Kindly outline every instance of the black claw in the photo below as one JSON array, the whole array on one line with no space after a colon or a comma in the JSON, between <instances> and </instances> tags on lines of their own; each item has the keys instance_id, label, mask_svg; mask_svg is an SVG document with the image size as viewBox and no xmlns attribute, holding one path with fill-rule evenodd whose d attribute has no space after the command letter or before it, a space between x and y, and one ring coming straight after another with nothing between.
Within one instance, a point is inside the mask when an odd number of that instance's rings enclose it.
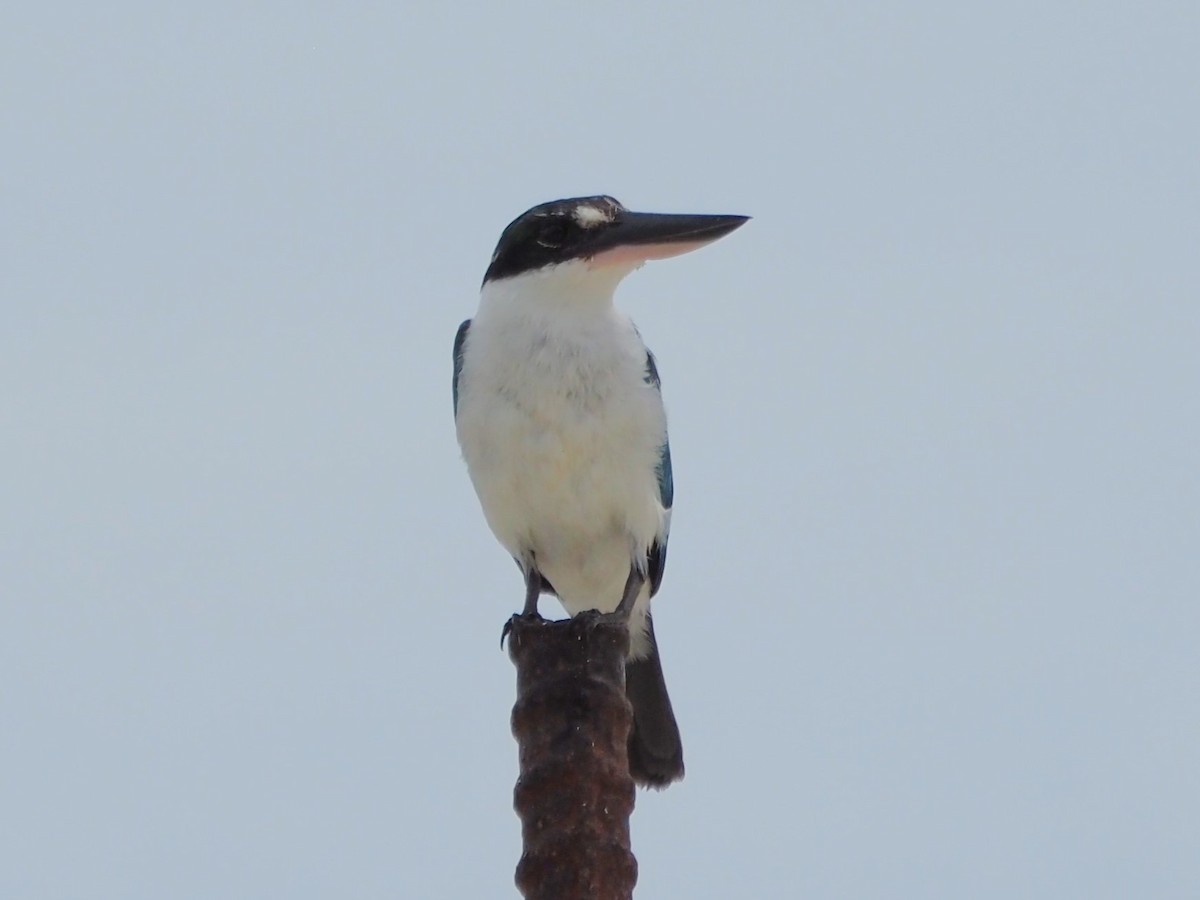
<instances>
[{"instance_id":1,"label":"black claw","mask_svg":"<svg viewBox=\"0 0 1200 900\"><path fill-rule=\"evenodd\" d=\"M508 621L503 625L500 644L501 649L503 650L505 641L509 636L513 630L515 622L519 619L526 620L534 620L541 621L543 618L538 612L532 613L521 613L512 615Z\"/></svg>"}]
</instances>

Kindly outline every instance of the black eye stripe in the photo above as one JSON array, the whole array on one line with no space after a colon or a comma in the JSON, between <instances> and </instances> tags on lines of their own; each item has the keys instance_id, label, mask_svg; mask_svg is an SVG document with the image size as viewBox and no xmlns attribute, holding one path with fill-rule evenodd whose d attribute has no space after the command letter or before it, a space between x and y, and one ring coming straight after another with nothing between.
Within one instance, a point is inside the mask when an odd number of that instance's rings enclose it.
<instances>
[{"instance_id":1,"label":"black eye stripe","mask_svg":"<svg viewBox=\"0 0 1200 900\"><path fill-rule=\"evenodd\" d=\"M538 205L512 221L503 231L484 277L484 281L512 276L577 258L586 258L586 245L616 221L623 209L617 201L606 195L563 199ZM604 221L594 221L599 215Z\"/></svg>"},{"instance_id":2,"label":"black eye stripe","mask_svg":"<svg viewBox=\"0 0 1200 900\"><path fill-rule=\"evenodd\" d=\"M539 245L550 248L556 248L561 246L571 231L570 224L564 217L557 216L548 218L540 225L536 240Z\"/></svg>"}]
</instances>

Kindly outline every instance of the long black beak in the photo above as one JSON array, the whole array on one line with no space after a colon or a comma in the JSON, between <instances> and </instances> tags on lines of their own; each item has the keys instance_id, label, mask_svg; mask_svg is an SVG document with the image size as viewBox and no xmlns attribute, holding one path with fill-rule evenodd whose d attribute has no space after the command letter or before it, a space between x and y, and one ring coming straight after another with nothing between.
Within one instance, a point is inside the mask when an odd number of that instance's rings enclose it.
<instances>
[{"instance_id":1,"label":"long black beak","mask_svg":"<svg viewBox=\"0 0 1200 900\"><path fill-rule=\"evenodd\" d=\"M605 261L658 259L685 253L723 237L744 224L750 217L734 215L666 214L631 212L625 211L613 222L598 231L588 249L593 260L601 263Z\"/></svg>"}]
</instances>

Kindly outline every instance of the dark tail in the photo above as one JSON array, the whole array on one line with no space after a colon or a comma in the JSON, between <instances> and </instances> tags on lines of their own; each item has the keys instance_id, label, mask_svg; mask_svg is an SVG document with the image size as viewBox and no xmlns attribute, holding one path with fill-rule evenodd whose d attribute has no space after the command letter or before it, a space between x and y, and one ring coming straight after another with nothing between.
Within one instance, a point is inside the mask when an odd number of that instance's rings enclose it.
<instances>
[{"instance_id":1,"label":"dark tail","mask_svg":"<svg viewBox=\"0 0 1200 900\"><path fill-rule=\"evenodd\" d=\"M681 738L667 691L651 620L647 617L647 627L651 648L650 654L640 659L626 661L626 692L633 709L633 723L628 743L628 755L631 775L637 784L660 789L675 781L682 779L684 772Z\"/></svg>"}]
</instances>

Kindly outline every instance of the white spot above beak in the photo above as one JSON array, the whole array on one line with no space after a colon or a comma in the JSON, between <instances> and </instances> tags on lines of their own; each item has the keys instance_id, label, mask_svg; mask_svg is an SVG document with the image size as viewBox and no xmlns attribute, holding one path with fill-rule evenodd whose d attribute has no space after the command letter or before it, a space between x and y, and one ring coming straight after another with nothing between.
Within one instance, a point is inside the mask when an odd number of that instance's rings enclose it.
<instances>
[{"instance_id":1,"label":"white spot above beak","mask_svg":"<svg viewBox=\"0 0 1200 900\"><path fill-rule=\"evenodd\" d=\"M586 229L594 228L611 222L614 217L613 211L587 204L582 204L575 207L572 215L579 226Z\"/></svg>"}]
</instances>

